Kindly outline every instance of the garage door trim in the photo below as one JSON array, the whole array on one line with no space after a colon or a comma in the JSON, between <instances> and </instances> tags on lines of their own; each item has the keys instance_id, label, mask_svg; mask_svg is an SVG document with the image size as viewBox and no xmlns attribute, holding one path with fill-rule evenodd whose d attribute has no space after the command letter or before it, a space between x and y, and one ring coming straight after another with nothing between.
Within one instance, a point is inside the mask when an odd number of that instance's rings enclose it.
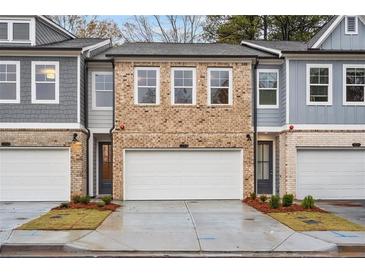
<instances>
[{"instance_id":1,"label":"garage door trim","mask_svg":"<svg viewBox=\"0 0 365 274\"><path fill-rule=\"evenodd\" d=\"M131 151L236 151L240 152L240 166L241 166L239 175L241 179L240 192L241 201L243 199L244 191L244 162L243 157L244 155L243 148L183 148L185 149L177 148L125 148L127 149L123 149L123 170L122 174L123 180L123 200L127 199L126 198L126 160L126 152Z\"/></svg>"}]
</instances>

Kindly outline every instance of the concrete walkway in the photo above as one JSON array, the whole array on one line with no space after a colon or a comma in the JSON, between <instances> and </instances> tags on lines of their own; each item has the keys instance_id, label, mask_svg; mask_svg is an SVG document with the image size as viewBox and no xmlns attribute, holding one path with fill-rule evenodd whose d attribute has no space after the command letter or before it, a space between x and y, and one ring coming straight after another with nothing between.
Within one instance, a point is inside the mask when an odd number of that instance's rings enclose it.
<instances>
[{"instance_id":1,"label":"concrete walkway","mask_svg":"<svg viewBox=\"0 0 365 274\"><path fill-rule=\"evenodd\" d=\"M119 210L111 214L97 230L93 231L24 231L14 230L5 241L4 246L62 245L68 248L73 248L79 250L98 251L139 252L277 252L312 252L331 251L336 249L336 244L328 240L324 240L307 233L297 233L268 216L261 213L239 201L144 201L132 202L124 202Z\"/></svg>"}]
</instances>

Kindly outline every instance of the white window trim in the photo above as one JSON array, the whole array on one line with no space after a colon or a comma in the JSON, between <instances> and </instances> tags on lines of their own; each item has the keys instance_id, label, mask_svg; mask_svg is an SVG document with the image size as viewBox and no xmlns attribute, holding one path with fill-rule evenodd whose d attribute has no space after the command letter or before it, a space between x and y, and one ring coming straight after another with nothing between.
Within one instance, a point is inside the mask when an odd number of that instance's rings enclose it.
<instances>
[{"instance_id":1,"label":"white window trim","mask_svg":"<svg viewBox=\"0 0 365 274\"><path fill-rule=\"evenodd\" d=\"M35 45L35 19L33 18L23 18L19 19L9 18L0 18L0 23L7 23L8 25L8 39L6 40L0 40L0 43L17 43L21 44L25 43L26 44L30 43L31 45ZM29 25L29 40L13 40L13 23L28 23Z\"/></svg>"},{"instance_id":2,"label":"white window trim","mask_svg":"<svg viewBox=\"0 0 365 274\"><path fill-rule=\"evenodd\" d=\"M207 97L208 101L207 102L208 106L232 106L233 102L233 90L232 86L233 86L232 68L208 68L208 78L207 76L208 84L207 82L208 90L208 95ZM228 97L228 104L212 104L211 101L211 88L214 88L210 86L211 74L212 71L228 71L229 75Z\"/></svg>"},{"instance_id":3,"label":"white window trim","mask_svg":"<svg viewBox=\"0 0 365 274\"><path fill-rule=\"evenodd\" d=\"M346 85L346 72L347 68L365 68L365 64L344 64L343 67L343 105L350 106L356 105L365 106L365 97L363 102L347 102L346 97L347 93L346 92L347 83ZM360 85L360 86L364 86L364 93L365 91L365 83L364 85Z\"/></svg>"},{"instance_id":4,"label":"white window trim","mask_svg":"<svg viewBox=\"0 0 365 274\"><path fill-rule=\"evenodd\" d=\"M332 69L332 64L307 64L306 67L306 105L321 105L328 106L333 104L333 99ZM329 72L328 79L328 84L314 84L312 85L319 86L328 86L328 101L326 102L311 102L310 99L310 69L312 68L327 68Z\"/></svg>"},{"instance_id":5,"label":"white window trim","mask_svg":"<svg viewBox=\"0 0 365 274\"><path fill-rule=\"evenodd\" d=\"M113 73L109 71L96 71L92 72L92 110L111 110L114 108L112 107L100 107L96 106L96 75L113 75ZM113 93L113 88L112 91Z\"/></svg>"},{"instance_id":6,"label":"white window trim","mask_svg":"<svg viewBox=\"0 0 365 274\"><path fill-rule=\"evenodd\" d=\"M31 100L32 104L59 104L59 62L57 61L32 61L32 71L31 96ZM55 76L55 100L37 100L36 97L36 80L35 82L36 76L36 68L35 70L36 65L54 65L55 67L55 71L56 75Z\"/></svg>"},{"instance_id":7,"label":"white window trim","mask_svg":"<svg viewBox=\"0 0 365 274\"><path fill-rule=\"evenodd\" d=\"M160 68L158 67L135 67L134 70L134 103L135 105L144 106L152 106L159 105L160 103ZM138 71L141 70L152 70L156 71L156 99L155 103L138 103Z\"/></svg>"},{"instance_id":8,"label":"white window trim","mask_svg":"<svg viewBox=\"0 0 365 274\"><path fill-rule=\"evenodd\" d=\"M345 34L348 35L357 35L358 33L358 17L356 16L345 16ZM355 31L348 31L348 17L355 17Z\"/></svg>"},{"instance_id":9,"label":"white window trim","mask_svg":"<svg viewBox=\"0 0 365 274\"><path fill-rule=\"evenodd\" d=\"M275 109L279 108L279 69L258 69L257 72L256 78L257 100L257 108L260 109ZM274 105L261 105L260 102L259 97L260 89L262 90L263 89L273 90L274 88L259 88L259 77L260 73L276 73L277 77L276 97L276 104Z\"/></svg>"},{"instance_id":10,"label":"white window trim","mask_svg":"<svg viewBox=\"0 0 365 274\"><path fill-rule=\"evenodd\" d=\"M4 103L8 104L15 103L20 103L20 61L0 61L0 64L11 65L16 65L16 99L14 100L10 100L0 99L0 103Z\"/></svg>"},{"instance_id":11,"label":"white window trim","mask_svg":"<svg viewBox=\"0 0 365 274\"><path fill-rule=\"evenodd\" d=\"M180 106L191 105L196 105L196 68L186 67L176 67L171 69L171 104L174 105ZM192 79L193 83L192 88L192 103L189 103L185 104L175 103L175 80L174 82L175 76L174 78L175 71L192 71ZM179 86L176 88L183 88L186 86Z\"/></svg>"}]
</instances>

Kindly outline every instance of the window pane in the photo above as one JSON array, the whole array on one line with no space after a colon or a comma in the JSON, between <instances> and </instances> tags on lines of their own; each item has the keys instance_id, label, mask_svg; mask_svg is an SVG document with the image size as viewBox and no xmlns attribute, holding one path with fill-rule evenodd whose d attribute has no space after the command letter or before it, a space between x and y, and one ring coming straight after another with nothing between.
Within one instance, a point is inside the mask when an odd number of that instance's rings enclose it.
<instances>
[{"instance_id":1,"label":"window pane","mask_svg":"<svg viewBox=\"0 0 365 274\"><path fill-rule=\"evenodd\" d=\"M259 75L259 87L262 88L277 88L277 73L260 72Z\"/></svg>"},{"instance_id":2,"label":"window pane","mask_svg":"<svg viewBox=\"0 0 365 274\"><path fill-rule=\"evenodd\" d=\"M156 70L148 70L147 73L148 78L152 78L156 79Z\"/></svg>"},{"instance_id":3,"label":"window pane","mask_svg":"<svg viewBox=\"0 0 365 274\"><path fill-rule=\"evenodd\" d=\"M6 81L6 73L4 73L0 72L0 81Z\"/></svg>"},{"instance_id":4,"label":"window pane","mask_svg":"<svg viewBox=\"0 0 365 274\"><path fill-rule=\"evenodd\" d=\"M29 40L29 23L13 23L13 40Z\"/></svg>"},{"instance_id":5,"label":"window pane","mask_svg":"<svg viewBox=\"0 0 365 274\"><path fill-rule=\"evenodd\" d=\"M36 99L39 100L55 100L55 83L36 83Z\"/></svg>"},{"instance_id":6,"label":"window pane","mask_svg":"<svg viewBox=\"0 0 365 274\"><path fill-rule=\"evenodd\" d=\"M313 102L327 102L328 100L328 86L311 86L310 89L310 101Z\"/></svg>"},{"instance_id":7,"label":"window pane","mask_svg":"<svg viewBox=\"0 0 365 274\"><path fill-rule=\"evenodd\" d=\"M354 68L347 68L346 71L346 83L349 84L354 84L355 82L356 69Z\"/></svg>"},{"instance_id":8,"label":"window pane","mask_svg":"<svg viewBox=\"0 0 365 274\"><path fill-rule=\"evenodd\" d=\"M265 162L263 163L262 164L263 168L262 173L263 173L262 175L262 179L264 180L268 180L269 178L269 162Z\"/></svg>"},{"instance_id":9,"label":"window pane","mask_svg":"<svg viewBox=\"0 0 365 274\"><path fill-rule=\"evenodd\" d=\"M211 88L211 104L227 104L230 102L228 101L229 93L228 88Z\"/></svg>"},{"instance_id":10,"label":"window pane","mask_svg":"<svg viewBox=\"0 0 365 274\"><path fill-rule=\"evenodd\" d=\"M16 81L16 73L7 73L7 81Z\"/></svg>"},{"instance_id":11,"label":"window pane","mask_svg":"<svg viewBox=\"0 0 365 274\"><path fill-rule=\"evenodd\" d=\"M8 24L6 23L0 23L0 40L7 40L8 38Z\"/></svg>"},{"instance_id":12,"label":"window pane","mask_svg":"<svg viewBox=\"0 0 365 274\"><path fill-rule=\"evenodd\" d=\"M145 70L138 70L137 75L138 73L138 85L141 86L146 86L147 84L147 71Z\"/></svg>"},{"instance_id":13,"label":"window pane","mask_svg":"<svg viewBox=\"0 0 365 274\"><path fill-rule=\"evenodd\" d=\"M1 73L4 72L2 73L6 72L6 66L8 65L4 64L0 64L0 73Z\"/></svg>"},{"instance_id":14,"label":"window pane","mask_svg":"<svg viewBox=\"0 0 365 274\"><path fill-rule=\"evenodd\" d=\"M36 81L39 82L47 81L48 82L54 82L56 78L56 74L55 67L54 65L36 65Z\"/></svg>"},{"instance_id":15,"label":"window pane","mask_svg":"<svg viewBox=\"0 0 365 274\"><path fill-rule=\"evenodd\" d=\"M349 102L364 102L364 86L347 86L346 89L346 101Z\"/></svg>"},{"instance_id":16,"label":"window pane","mask_svg":"<svg viewBox=\"0 0 365 274\"><path fill-rule=\"evenodd\" d=\"M269 146L268 144L264 144L262 145L263 149L263 155L262 160L265 161L269 161Z\"/></svg>"},{"instance_id":17,"label":"window pane","mask_svg":"<svg viewBox=\"0 0 365 274\"><path fill-rule=\"evenodd\" d=\"M258 163L257 166L257 178L258 180L262 180L263 178L262 173L263 175L263 167L262 163Z\"/></svg>"},{"instance_id":18,"label":"window pane","mask_svg":"<svg viewBox=\"0 0 365 274\"><path fill-rule=\"evenodd\" d=\"M150 86L156 86L156 78L148 78L147 81L147 85Z\"/></svg>"},{"instance_id":19,"label":"window pane","mask_svg":"<svg viewBox=\"0 0 365 274\"><path fill-rule=\"evenodd\" d=\"M138 103L144 104L153 103L153 104L156 103L156 88L147 88L139 87L138 90Z\"/></svg>"},{"instance_id":20,"label":"window pane","mask_svg":"<svg viewBox=\"0 0 365 274\"><path fill-rule=\"evenodd\" d=\"M16 83L0 83L0 100L15 100L16 98Z\"/></svg>"},{"instance_id":21,"label":"window pane","mask_svg":"<svg viewBox=\"0 0 365 274\"><path fill-rule=\"evenodd\" d=\"M259 104L262 105L276 105L276 90L260 90L259 93Z\"/></svg>"},{"instance_id":22,"label":"window pane","mask_svg":"<svg viewBox=\"0 0 365 274\"><path fill-rule=\"evenodd\" d=\"M190 70L187 70L183 71L184 78L187 79L192 79L192 74L194 73Z\"/></svg>"},{"instance_id":23,"label":"window pane","mask_svg":"<svg viewBox=\"0 0 365 274\"><path fill-rule=\"evenodd\" d=\"M192 88L175 88L174 101L175 104L192 104Z\"/></svg>"},{"instance_id":24,"label":"window pane","mask_svg":"<svg viewBox=\"0 0 365 274\"><path fill-rule=\"evenodd\" d=\"M112 107L113 97L113 95L111 91L96 91L96 107Z\"/></svg>"},{"instance_id":25,"label":"window pane","mask_svg":"<svg viewBox=\"0 0 365 274\"><path fill-rule=\"evenodd\" d=\"M10 73L16 73L16 65L12 64L7 64L6 67L7 72Z\"/></svg>"}]
</instances>

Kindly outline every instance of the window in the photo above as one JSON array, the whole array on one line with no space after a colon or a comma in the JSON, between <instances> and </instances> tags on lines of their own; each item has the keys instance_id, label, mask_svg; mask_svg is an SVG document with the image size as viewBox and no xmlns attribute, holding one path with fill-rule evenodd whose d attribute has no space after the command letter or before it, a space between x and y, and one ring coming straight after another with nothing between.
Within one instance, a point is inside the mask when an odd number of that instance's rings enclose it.
<instances>
[{"instance_id":1,"label":"window","mask_svg":"<svg viewBox=\"0 0 365 274\"><path fill-rule=\"evenodd\" d=\"M20 101L20 61L0 61L0 103L19 103Z\"/></svg>"},{"instance_id":2,"label":"window","mask_svg":"<svg viewBox=\"0 0 365 274\"><path fill-rule=\"evenodd\" d=\"M259 69L258 72L257 90L258 92L258 101L257 99L258 108L278 108L278 83L279 71L270 69Z\"/></svg>"},{"instance_id":3,"label":"window","mask_svg":"<svg viewBox=\"0 0 365 274\"><path fill-rule=\"evenodd\" d=\"M232 105L232 69L228 68L208 68L208 105Z\"/></svg>"},{"instance_id":4,"label":"window","mask_svg":"<svg viewBox=\"0 0 365 274\"><path fill-rule=\"evenodd\" d=\"M144 68L138 67L140 68L135 68L135 104L152 105L159 104L159 68L155 68L149 67Z\"/></svg>"},{"instance_id":5,"label":"window","mask_svg":"<svg viewBox=\"0 0 365 274\"><path fill-rule=\"evenodd\" d=\"M15 41L22 40L26 40L24 41L30 40L30 36L29 23L13 23L13 40Z\"/></svg>"},{"instance_id":6,"label":"window","mask_svg":"<svg viewBox=\"0 0 365 274\"><path fill-rule=\"evenodd\" d=\"M172 89L171 93L172 95L171 100L172 98L172 104L179 104L183 105L194 104L196 103L196 69L192 68L173 68L172 71L171 82L172 80Z\"/></svg>"},{"instance_id":7,"label":"window","mask_svg":"<svg viewBox=\"0 0 365 274\"><path fill-rule=\"evenodd\" d=\"M8 40L8 23L4 22L0 22L0 40Z\"/></svg>"},{"instance_id":8,"label":"window","mask_svg":"<svg viewBox=\"0 0 365 274\"><path fill-rule=\"evenodd\" d=\"M113 102L113 76L112 72L93 72L92 75L92 105L93 109L98 110L112 110Z\"/></svg>"},{"instance_id":9,"label":"window","mask_svg":"<svg viewBox=\"0 0 365 274\"><path fill-rule=\"evenodd\" d=\"M346 16L345 21L345 34L358 34L358 23L357 16Z\"/></svg>"},{"instance_id":10,"label":"window","mask_svg":"<svg viewBox=\"0 0 365 274\"><path fill-rule=\"evenodd\" d=\"M332 105L332 65L322 64L307 64L307 95L306 97L307 105Z\"/></svg>"},{"instance_id":11,"label":"window","mask_svg":"<svg viewBox=\"0 0 365 274\"><path fill-rule=\"evenodd\" d=\"M344 84L343 101L345 105L361 105L365 104L364 96L365 82L365 65L344 65L344 75L343 80Z\"/></svg>"},{"instance_id":12,"label":"window","mask_svg":"<svg viewBox=\"0 0 365 274\"><path fill-rule=\"evenodd\" d=\"M54 62L32 61L32 103L36 103L57 104L59 103L59 62Z\"/></svg>"},{"instance_id":13,"label":"window","mask_svg":"<svg viewBox=\"0 0 365 274\"><path fill-rule=\"evenodd\" d=\"M21 20L17 19L4 19L0 20L0 43L31 43L33 46L35 43L35 29L34 24L35 26L34 18L24 19L22 18Z\"/></svg>"}]
</instances>

